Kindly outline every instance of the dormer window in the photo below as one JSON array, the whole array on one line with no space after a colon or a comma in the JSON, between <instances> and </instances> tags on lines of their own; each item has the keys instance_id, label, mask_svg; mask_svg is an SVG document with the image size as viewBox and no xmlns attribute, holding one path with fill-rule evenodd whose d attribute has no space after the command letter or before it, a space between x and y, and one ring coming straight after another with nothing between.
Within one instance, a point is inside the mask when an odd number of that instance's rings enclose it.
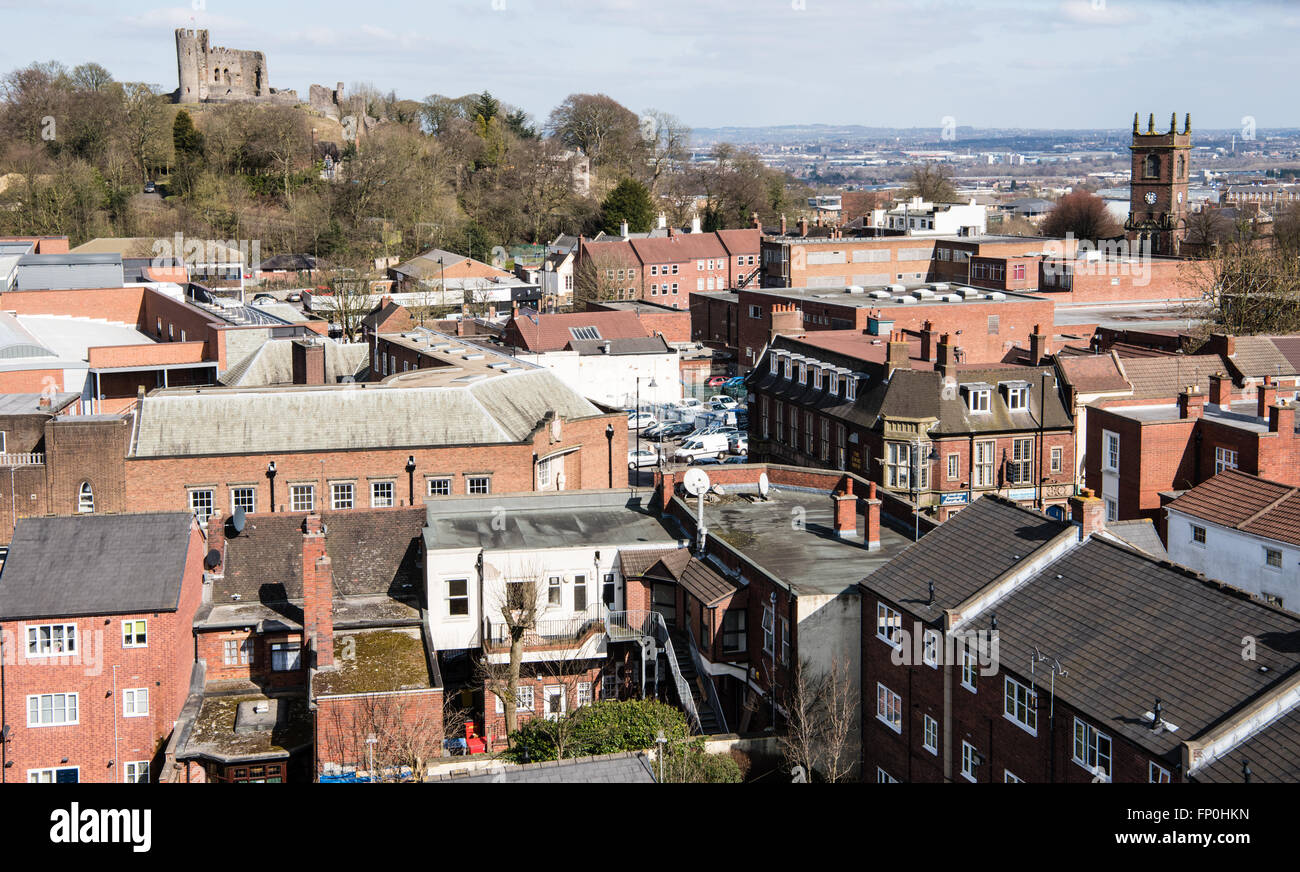
<instances>
[{"instance_id":1,"label":"dormer window","mask_svg":"<svg viewBox=\"0 0 1300 872\"><path fill-rule=\"evenodd\" d=\"M845 385L845 398L850 401L856 400L857 384L857 377L852 375L847 375L844 377Z\"/></svg>"},{"instance_id":2,"label":"dormer window","mask_svg":"<svg viewBox=\"0 0 1300 872\"><path fill-rule=\"evenodd\" d=\"M783 375L786 380L790 380L792 377L792 362L791 358L787 357L783 361Z\"/></svg>"},{"instance_id":3,"label":"dormer window","mask_svg":"<svg viewBox=\"0 0 1300 872\"><path fill-rule=\"evenodd\" d=\"M991 406L991 386L986 384L971 384L962 386L965 391L968 409L973 413L989 413Z\"/></svg>"},{"instance_id":4,"label":"dormer window","mask_svg":"<svg viewBox=\"0 0 1300 872\"><path fill-rule=\"evenodd\" d=\"M1019 382L1008 382L1001 385L1005 393L1007 409L1011 412L1028 410L1029 392L1029 387L1027 383Z\"/></svg>"},{"instance_id":5,"label":"dormer window","mask_svg":"<svg viewBox=\"0 0 1300 872\"><path fill-rule=\"evenodd\" d=\"M819 391L822 389L822 367L814 365L812 368L812 388Z\"/></svg>"},{"instance_id":6,"label":"dormer window","mask_svg":"<svg viewBox=\"0 0 1300 872\"><path fill-rule=\"evenodd\" d=\"M800 385L807 385L807 364L804 362L800 362L798 366L798 372L799 376L798 380Z\"/></svg>"},{"instance_id":7,"label":"dormer window","mask_svg":"<svg viewBox=\"0 0 1300 872\"><path fill-rule=\"evenodd\" d=\"M828 372L828 392L833 396L838 396L839 392L839 377L837 373L833 372Z\"/></svg>"}]
</instances>

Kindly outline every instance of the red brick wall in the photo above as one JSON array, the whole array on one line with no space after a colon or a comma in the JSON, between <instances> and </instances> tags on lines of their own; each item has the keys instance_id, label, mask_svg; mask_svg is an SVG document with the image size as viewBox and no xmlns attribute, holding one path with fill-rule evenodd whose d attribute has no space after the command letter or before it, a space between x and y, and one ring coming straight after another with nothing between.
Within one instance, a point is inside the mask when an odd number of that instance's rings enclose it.
<instances>
[{"instance_id":1,"label":"red brick wall","mask_svg":"<svg viewBox=\"0 0 1300 872\"><path fill-rule=\"evenodd\" d=\"M444 694L440 687L431 690L339 696L321 696L316 698L315 739L316 769L318 775L330 764L367 770L369 764L369 749L365 740L373 732L378 738L376 768L380 768L386 754L396 753L399 748L416 748L431 760L441 754L444 723L443 716Z\"/></svg>"},{"instance_id":2,"label":"red brick wall","mask_svg":"<svg viewBox=\"0 0 1300 872\"><path fill-rule=\"evenodd\" d=\"M154 761L150 771L157 777L158 755L187 697L194 656L192 623L202 595L204 540L197 523L192 526L177 612L139 613L83 618L4 622L6 701L4 720L14 730L6 752L15 765L6 771L6 781L26 782L28 768L80 767L81 782L119 782L124 779L126 761ZM76 623L80 656L26 659L26 624ZM26 696L33 693L78 693L78 725L27 727ZM148 688L149 715L141 717L123 717L124 689ZM147 648L123 648L122 620L147 620ZM117 732L116 766L114 741Z\"/></svg>"},{"instance_id":3,"label":"red brick wall","mask_svg":"<svg viewBox=\"0 0 1300 872\"><path fill-rule=\"evenodd\" d=\"M1068 303L1097 303L1166 300L1200 300L1201 292L1188 273L1190 268L1187 261L1152 260L1142 264L1118 265L1100 262L1090 267L1078 261L1068 262L1076 272L1072 278L1072 290L1060 292L1039 277L1039 290L1055 302ZM1043 270L1051 268L1051 262L1044 261ZM1055 268L1059 272L1059 263Z\"/></svg>"},{"instance_id":4,"label":"red brick wall","mask_svg":"<svg viewBox=\"0 0 1300 872\"><path fill-rule=\"evenodd\" d=\"M139 325L146 289L141 287L125 288L27 291L5 294L1 304L4 309L22 315L51 315L90 316L116 322Z\"/></svg>"},{"instance_id":5,"label":"red brick wall","mask_svg":"<svg viewBox=\"0 0 1300 872\"><path fill-rule=\"evenodd\" d=\"M22 369L0 373L0 393L41 393L52 387L58 391L64 391L64 369Z\"/></svg>"},{"instance_id":6,"label":"red brick wall","mask_svg":"<svg viewBox=\"0 0 1300 872\"><path fill-rule=\"evenodd\" d=\"M544 687L562 685L566 688L567 711L572 713L577 707L577 684L581 682L591 682L593 699L601 699L601 675L604 667L602 663L593 661L585 663L556 663L555 667L564 669L564 676L547 674L546 667L540 667L540 674L533 674L530 665L525 663L519 681L519 687L533 687L533 710L529 712L518 712L518 724L522 725L532 718L541 716L544 711ZM483 736L494 742L504 739L506 732L504 711L497 713L498 697L490 691L486 682L483 686L484 714Z\"/></svg>"}]
</instances>

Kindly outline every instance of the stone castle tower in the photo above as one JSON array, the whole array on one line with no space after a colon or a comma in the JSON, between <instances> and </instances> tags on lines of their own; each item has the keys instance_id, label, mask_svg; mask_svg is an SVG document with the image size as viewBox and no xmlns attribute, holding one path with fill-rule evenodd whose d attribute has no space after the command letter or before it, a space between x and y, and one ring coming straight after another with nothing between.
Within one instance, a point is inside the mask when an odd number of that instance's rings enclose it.
<instances>
[{"instance_id":1,"label":"stone castle tower","mask_svg":"<svg viewBox=\"0 0 1300 872\"><path fill-rule=\"evenodd\" d=\"M220 47L210 47L208 30L177 29L175 33L179 84L177 103L192 103L214 101L240 101L271 96L265 56L262 52L237 50Z\"/></svg>"},{"instance_id":2,"label":"stone castle tower","mask_svg":"<svg viewBox=\"0 0 1300 872\"><path fill-rule=\"evenodd\" d=\"M1126 236L1131 241L1151 240L1151 254L1158 256L1176 256L1187 231L1186 218L1188 213L1189 157L1191 149L1190 113L1185 118L1183 130L1178 132L1176 113L1171 117L1169 132L1157 132L1151 114L1145 133L1139 129L1139 116L1135 113L1132 133L1130 213L1125 225Z\"/></svg>"}]
</instances>

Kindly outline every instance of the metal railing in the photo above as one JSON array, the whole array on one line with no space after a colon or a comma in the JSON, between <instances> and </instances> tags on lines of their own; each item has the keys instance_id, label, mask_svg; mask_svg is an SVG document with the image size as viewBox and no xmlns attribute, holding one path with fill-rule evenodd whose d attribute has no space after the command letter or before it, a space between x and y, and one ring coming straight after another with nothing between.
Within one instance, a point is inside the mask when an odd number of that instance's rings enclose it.
<instances>
[{"instance_id":1,"label":"metal railing","mask_svg":"<svg viewBox=\"0 0 1300 872\"><path fill-rule=\"evenodd\" d=\"M711 673L708 669L692 631L688 625L687 632L690 643L690 654L697 673L705 687L707 702L713 710L721 733L725 734L730 732L727 726L720 699L717 694L716 688Z\"/></svg>"},{"instance_id":2,"label":"metal railing","mask_svg":"<svg viewBox=\"0 0 1300 872\"><path fill-rule=\"evenodd\" d=\"M591 632L603 629L608 613L603 603L596 603L580 614L568 618L556 619L543 619L535 622L533 626L524 631L523 640L525 648L535 648L552 647L580 641ZM509 647L511 640L510 625L503 621L489 618L487 622L487 643L493 647Z\"/></svg>"},{"instance_id":3,"label":"metal railing","mask_svg":"<svg viewBox=\"0 0 1300 872\"><path fill-rule=\"evenodd\" d=\"M644 638L653 639L666 658L681 705L687 715L692 731L697 734L703 733L699 715L691 688L681 672L666 624L661 614L648 610L609 612L606 628L607 637L612 641L639 641Z\"/></svg>"},{"instance_id":4,"label":"metal railing","mask_svg":"<svg viewBox=\"0 0 1300 872\"><path fill-rule=\"evenodd\" d=\"M0 453L0 467L11 467L22 466L41 465L45 463L45 455L42 453Z\"/></svg>"}]
</instances>

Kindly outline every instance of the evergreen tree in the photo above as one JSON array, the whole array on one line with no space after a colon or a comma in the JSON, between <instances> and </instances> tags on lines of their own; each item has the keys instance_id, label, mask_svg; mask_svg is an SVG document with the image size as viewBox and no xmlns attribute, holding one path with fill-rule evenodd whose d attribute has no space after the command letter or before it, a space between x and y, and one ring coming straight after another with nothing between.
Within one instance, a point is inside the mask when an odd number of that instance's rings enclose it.
<instances>
[{"instance_id":1,"label":"evergreen tree","mask_svg":"<svg viewBox=\"0 0 1300 872\"><path fill-rule=\"evenodd\" d=\"M651 229L655 211L649 191L643 183L631 178L625 178L611 191L602 204L602 210L605 232L617 235L622 221L626 221L630 232L644 233Z\"/></svg>"}]
</instances>

